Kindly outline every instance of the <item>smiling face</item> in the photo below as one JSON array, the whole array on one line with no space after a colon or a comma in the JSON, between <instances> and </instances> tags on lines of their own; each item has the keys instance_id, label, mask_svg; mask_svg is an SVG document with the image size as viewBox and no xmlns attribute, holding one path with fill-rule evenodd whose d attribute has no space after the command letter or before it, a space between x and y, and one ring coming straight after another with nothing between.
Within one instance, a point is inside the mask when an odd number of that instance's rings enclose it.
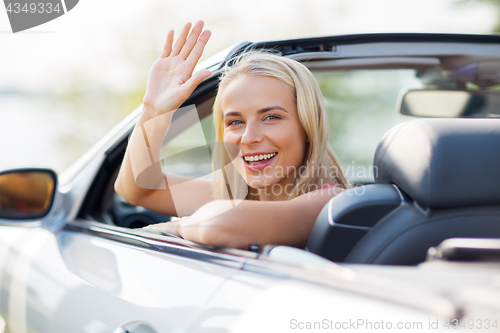
<instances>
[{"instance_id":1,"label":"smiling face","mask_svg":"<svg viewBox=\"0 0 500 333\"><path fill-rule=\"evenodd\" d=\"M304 159L306 147L306 134L300 122L293 92L291 87L285 83L273 77L240 75L231 81L222 93L221 105L224 128L223 137L225 142L237 145L240 149L240 156L234 160L235 167L246 179L248 185L254 188L263 189L270 186L274 186L273 191L277 194L276 185L281 186L281 193L285 193L287 188L292 185Z\"/></svg>"}]
</instances>

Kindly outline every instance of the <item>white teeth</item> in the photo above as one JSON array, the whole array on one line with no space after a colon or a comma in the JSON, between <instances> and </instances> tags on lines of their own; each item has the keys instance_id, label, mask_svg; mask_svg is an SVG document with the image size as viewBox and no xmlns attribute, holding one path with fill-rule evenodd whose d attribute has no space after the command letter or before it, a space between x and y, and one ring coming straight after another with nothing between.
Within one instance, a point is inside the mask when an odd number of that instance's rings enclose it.
<instances>
[{"instance_id":1,"label":"white teeth","mask_svg":"<svg viewBox=\"0 0 500 333\"><path fill-rule=\"evenodd\" d=\"M269 159L275 156L276 154L277 153L273 153L269 154L260 155L250 156L245 156L244 159L248 162L252 162L267 159Z\"/></svg>"}]
</instances>

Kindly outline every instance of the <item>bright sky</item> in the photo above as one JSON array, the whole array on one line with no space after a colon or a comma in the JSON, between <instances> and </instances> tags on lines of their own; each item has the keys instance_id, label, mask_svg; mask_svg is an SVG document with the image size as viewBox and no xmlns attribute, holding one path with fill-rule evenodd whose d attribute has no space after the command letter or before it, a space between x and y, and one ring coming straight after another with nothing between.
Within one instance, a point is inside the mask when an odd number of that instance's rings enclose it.
<instances>
[{"instance_id":1,"label":"bright sky","mask_svg":"<svg viewBox=\"0 0 500 333\"><path fill-rule=\"evenodd\" d=\"M145 88L149 67L159 53L168 29L179 31L184 22L203 19L208 29L212 30L212 37L205 51L206 57L242 40L258 41L310 36L380 32L439 32L488 33L497 21L496 11L486 3L477 3L458 6L455 0L247 0L80 0L79 4L68 13L50 22L23 32L12 34L6 11L0 6L0 167L7 164L44 165L61 171L85 151L116 123L106 107L100 109L87 105L88 101L75 100L81 110L69 110L64 107L55 108L50 102L54 100L53 93L63 91L70 84L84 81L85 89L93 88L98 92L115 91L121 93ZM46 99L30 99L23 95L13 98L2 96L1 92L13 89L29 92L42 92ZM73 80L74 73L83 76L83 81Z\"/></svg>"},{"instance_id":2,"label":"bright sky","mask_svg":"<svg viewBox=\"0 0 500 333\"><path fill-rule=\"evenodd\" d=\"M99 76L111 86L126 88L130 64L124 63L119 52L119 44L130 38L137 41L137 52L141 52L141 47L155 45L160 48L167 31L171 28L178 30L185 21L205 20L207 27L214 32L206 53L214 53L222 48L238 41L249 40L253 41L304 36L374 32L443 32L488 33L496 20L496 12L487 4L456 5L457 0L307 0L257 0L249 1L227 0L175 0L144 0L140 1L120 0L80 0L79 4L65 15L46 24L12 35L6 11L0 8L0 90L12 87L37 90L63 83L68 70L82 69L91 75Z\"/></svg>"}]
</instances>

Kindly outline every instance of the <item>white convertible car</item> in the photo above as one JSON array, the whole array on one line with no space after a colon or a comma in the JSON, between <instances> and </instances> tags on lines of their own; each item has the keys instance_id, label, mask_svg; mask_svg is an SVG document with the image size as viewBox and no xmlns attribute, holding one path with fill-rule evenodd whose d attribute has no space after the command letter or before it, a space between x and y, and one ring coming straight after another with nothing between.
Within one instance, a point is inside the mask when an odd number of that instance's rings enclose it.
<instances>
[{"instance_id":1,"label":"white convertible car","mask_svg":"<svg viewBox=\"0 0 500 333\"><path fill-rule=\"evenodd\" d=\"M0 315L6 323L5 332L86 333L123 332L137 333L192 332L403 331L436 332L453 330L499 332L500 314L500 122L500 96L496 85L500 83L500 36L431 34L364 34L252 43L245 42L219 53L198 66L213 72L195 91L185 105L195 104L202 126L184 121L163 143L178 155L174 162L163 166L171 171L198 177L210 176L210 163L197 154L213 138L212 107L221 67L246 48L269 49L302 62L313 71L323 92L331 124L331 143L352 183L359 185L330 200L318 217L305 250L281 246L267 246L260 252L206 246L160 233L147 232L138 228L172 218L128 204L112 189L132 129L141 110L140 106L77 162L59 176L49 169L28 167L0 171Z\"/></svg>"}]
</instances>

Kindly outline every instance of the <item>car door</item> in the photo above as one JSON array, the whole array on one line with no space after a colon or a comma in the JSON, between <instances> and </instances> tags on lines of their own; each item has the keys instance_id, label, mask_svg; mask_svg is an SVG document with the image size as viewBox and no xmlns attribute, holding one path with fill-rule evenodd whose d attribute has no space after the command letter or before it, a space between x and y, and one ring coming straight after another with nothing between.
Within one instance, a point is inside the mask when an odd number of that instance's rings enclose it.
<instances>
[{"instance_id":1,"label":"car door","mask_svg":"<svg viewBox=\"0 0 500 333\"><path fill-rule=\"evenodd\" d=\"M123 148L138 112L134 113L80 162L59 188L53 208L47 217L34 221L0 221L0 314L7 323L6 332L181 332L189 330L191 323L228 277L241 266L246 256L255 257L254 253L236 250L218 250L183 240L132 229L139 215L142 222L169 217L155 215L142 208L128 205L112 190L117 171L123 154ZM120 226L122 222L128 222L127 228Z\"/></svg>"},{"instance_id":2,"label":"car door","mask_svg":"<svg viewBox=\"0 0 500 333\"><path fill-rule=\"evenodd\" d=\"M122 331L137 332L176 332L185 331L198 313L232 272L240 267L244 257L232 254L215 252L203 247L198 247L185 241L97 222L82 218L68 219L63 202L69 193L57 193L55 208L45 220L26 222L4 222L0 229L0 313L7 323L6 332L118 332Z\"/></svg>"},{"instance_id":3,"label":"car door","mask_svg":"<svg viewBox=\"0 0 500 333\"><path fill-rule=\"evenodd\" d=\"M2 313L11 332L112 332L136 321L150 328L152 332L178 332L186 330L193 319L227 277L240 265L237 259L199 249L188 248L178 245L130 235L117 230L113 232L114 240L109 239L110 229L101 228L94 223L91 232L86 221L81 221L61 231L53 232L40 228L25 229L13 227L3 228L0 237L6 270L2 271ZM222 260L223 265L215 263Z\"/></svg>"}]
</instances>

